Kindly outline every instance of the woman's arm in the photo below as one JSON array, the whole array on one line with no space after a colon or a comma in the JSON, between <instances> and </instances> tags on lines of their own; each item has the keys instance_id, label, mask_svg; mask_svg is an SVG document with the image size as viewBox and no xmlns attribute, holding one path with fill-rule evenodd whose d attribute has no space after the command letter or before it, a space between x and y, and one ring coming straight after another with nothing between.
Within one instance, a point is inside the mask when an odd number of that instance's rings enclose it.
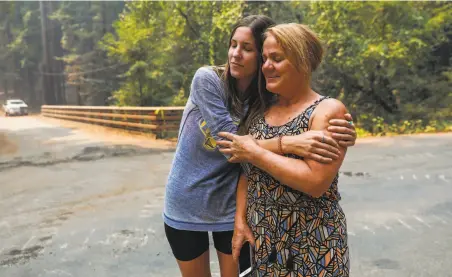
<instances>
[{"instance_id":1,"label":"woman's arm","mask_svg":"<svg viewBox=\"0 0 452 277\"><path fill-rule=\"evenodd\" d=\"M263 140L256 140L257 144L261 147L272 152L280 155L289 154L294 154L298 156L315 160L322 163L329 163L338 158L339 150L338 151L339 145L335 140L319 131L308 131L298 135L285 137L285 139L281 141L281 145L279 145L278 138L267 139ZM240 157L236 154L233 159L229 162L236 162Z\"/></svg>"},{"instance_id":2,"label":"woman's arm","mask_svg":"<svg viewBox=\"0 0 452 277\"><path fill-rule=\"evenodd\" d=\"M357 135L353 121L353 117L348 113L344 115L345 119L339 118L330 119L328 130L332 133L332 137L338 140L338 142L328 136L323 137L323 132L315 131L308 131L298 135L286 138L282 144L282 152L285 154L294 154L306 158L314 159L320 162L325 162L325 160L320 160L319 157L327 157L332 158L330 154L336 152L339 145L346 147L352 146L355 144ZM256 142L263 148L275 153L280 153L280 151L277 138L271 138L273 139L259 140Z\"/></svg>"},{"instance_id":3,"label":"woman's arm","mask_svg":"<svg viewBox=\"0 0 452 277\"><path fill-rule=\"evenodd\" d=\"M236 210L235 221L241 221L246 222L246 218L247 198L248 184L246 175L242 173L240 176L237 186L236 197Z\"/></svg>"},{"instance_id":4,"label":"woman's arm","mask_svg":"<svg viewBox=\"0 0 452 277\"><path fill-rule=\"evenodd\" d=\"M277 154L293 154L307 159L311 159L321 163L330 163L335 159L339 159L339 146L349 147L354 145L356 140L356 133L354 125L349 122L352 122L352 118L350 114L345 114L345 119L334 119L330 120L328 130L332 132L332 138L321 131L308 131L299 135L291 136L286 136L279 146L278 138L256 140L257 144L263 148ZM236 153L229 161L233 163L245 162L244 157L242 157ZM231 148L232 141L222 140L224 141L217 141L218 145L224 148ZM337 143L335 139L339 140Z\"/></svg>"},{"instance_id":5,"label":"woman's arm","mask_svg":"<svg viewBox=\"0 0 452 277\"><path fill-rule=\"evenodd\" d=\"M237 187L236 198L236 211L234 228L234 232L232 242L232 250L233 260L237 261L240 254L240 251L244 243L247 241L254 246L255 240L253 235L247 223L246 217L247 203L247 197L248 185L247 178L245 174L241 174Z\"/></svg>"},{"instance_id":6,"label":"woman's arm","mask_svg":"<svg viewBox=\"0 0 452 277\"><path fill-rule=\"evenodd\" d=\"M213 70L203 67L198 69L193 78L190 91L190 99L198 108L202 116L202 117L210 131L210 133L215 140L220 139L217 135L219 131L229 132L235 134L237 131L237 126L234 122L227 107L227 101L220 78L216 74Z\"/></svg>"},{"instance_id":7,"label":"woman's arm","mask_svg":"<svg viewBox=\"0 0 452 277\"><path fill-rule=\"evenodd\" d=\"M241 146L239 150L231 148L229 151L219 150L223 152L234 155L234 151L247 153L247 159L257 167L267 172L282 183L300 191L304 192L314 197L319 197L327 190L337 173L344 159L346 148L341 146L339 149L340 153L339 158L328 164L323 164L310 159L302 160L289 158L275 154L257 145L256 143L245 136L240 137L235 135L226 134L227 138L235 140L236 144ZM313 115L311 129L325 132L325 135L331 135L327 129L329 120L343 117L346 111L345 107L340 101L333 99L328 99L319 104Z\"/></svg>"},{"instance_id":8,"label":"woman's arm","mask_svg":"<svg viewBox=\"0 0 452 277\"><path fill-rule=\"evenodd\" d=\"M308 131L299 135L287 137L282 141L280 146L277 138L257 140L248 135L249 138L253 140L262 148L279 155L290 154L294 154L301 157L313 159L322 163L329 163L338 158L339 149L338 151L339 144L335 140L330 137L326 136L321 132L317 131ZM223 150L234 148L234 141L224 140L215 141L221 148L220 152L227 153ZM232 163L239 163L248 162L247 158L234 151L234 155L227 160ZM221 136L222 132L217 135Z\"/></svg>"}]
</instances>

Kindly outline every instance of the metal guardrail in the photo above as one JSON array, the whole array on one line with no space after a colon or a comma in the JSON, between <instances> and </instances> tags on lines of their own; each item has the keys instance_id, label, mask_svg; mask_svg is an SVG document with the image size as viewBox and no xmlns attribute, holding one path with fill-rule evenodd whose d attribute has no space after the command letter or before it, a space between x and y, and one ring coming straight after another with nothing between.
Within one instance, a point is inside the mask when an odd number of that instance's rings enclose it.
<instances>
[{"instance_id":1,"label":"metal guardrail","mask_svg":"<svg viewBox=\"0 0 452 277\"><path fill-rule=\"evenodd\" d=\"M150 132L155 134L159 137L177 136L177 133L182 116L184 107L127 107L105 106L66 106L44 105L40 107L42 116L100 125L144 132Z\"/></svg>"}]
</instances>

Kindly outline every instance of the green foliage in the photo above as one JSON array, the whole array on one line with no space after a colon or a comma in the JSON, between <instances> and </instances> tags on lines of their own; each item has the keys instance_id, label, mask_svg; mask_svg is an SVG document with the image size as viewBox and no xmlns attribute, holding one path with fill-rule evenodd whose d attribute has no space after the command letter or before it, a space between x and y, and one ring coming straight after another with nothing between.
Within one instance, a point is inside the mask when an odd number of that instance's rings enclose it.
<instances>
[{"instance_id":1,"label":"green foliage","mask_svg":"<svg viewBox=\"0 0 452 277\"><path fill-rule=\"evenodd\" d=\"M185 96L186 94L183 88L181 88L179 92L172 100L170 104L170 106L185 106L186 103L188 99L189 98Z\"/></svg>"},{"instance_id":2,"label":"green foliage","mask_svg":"<svg viewBox=\"0 0 452 277\"><path fill-rule=\"evenodd\" d=\"M120 104L135 103L138 96L140 105L164 105L177 102L182 104L187 95L180 96L176 93L181 91L188 92L191 79L196 69L204 65L222 63L226 61L225 43L228 38L230 26L241 16L242 2L203 2L131 2L126 4L126 9L121 15L119 21L114 24L115 34L108 34L101 43L109 56L128 65L130 69L124 74L125 80L120 89L115 94ZM133 98L128 101L128 97L120 94L125 94ZM173 101L174 96L179 99ZM128 90L133 88L133 92ZM136 70L137 66L141 69Z\"/></svg>"},{"instance_id":3,"label":"green foliage","mask_svg":"<svg viewBox=\"0 0 452 277\"><path fill-rule=\"evenodd\" d=\"M0 2L0 91L16 92L21 97L30 102L34 102L36 97L35 95L36 73L42 54L40 39L40 24L38 6L38 2ZM26 89L27 94L23 93Z\"/></svg>"},{"instance_id":4,"label":"green foliage","mask_svg":"<svg viewBox=\"0 0 452 277\"><path fill-rule=\"evenodd\" d=\"M65 51L65 55L61 58L65 63L65 72L67 75L67 83L79 96L81 104L96 105L104 105L107 99L116 86L115 82L119 73L116 69L120 64L108 59L104 51L98 43L106 35L113 31L112 23L117 20L118 14L123 8L123 2L89 2L68 1L60 3L59 8L55 11L49 17L60 24L62 33L61 45Z\"/></svg>"},{"instance_id":5,"label":"green foliage","mask_svg":"<svg viewBox=\"0 0 452 277\"><path fill-rule=\"evenodd\" d=\"M374 134L423 132L432 130L443 131L447 129L444 125L450 125L452 100L450 90L452 81L449 76L451 65L451 51L446 49L452 49L452 37L451 4L442 2L413 2L409 3L395 2L316 2L308 7L307 23L317 31L325 43L327 53L324 63L316 75L316 88L320 91L338 98L344 102L353 114L357 115L358 125L366 131ZM439 125L434 122L444 122Z\"/></svg>"},{"instance_id":6,"label":"green foliage","mask_svg":"<svg viewBox=\"0 0 452 277\"><path fill-rule=\"evenodd\" d=\"M373 135L379 136L383 136L399 134L433 133L442 132L448 132L452 131L452 121L438 120L434 119L416 120L401 120L397 122L387 123L383 117L374 117L367 114L361 114L360 117L360 126L357 127L357 133L358 137L365 137Z\"/></svg>"}]
</instances>

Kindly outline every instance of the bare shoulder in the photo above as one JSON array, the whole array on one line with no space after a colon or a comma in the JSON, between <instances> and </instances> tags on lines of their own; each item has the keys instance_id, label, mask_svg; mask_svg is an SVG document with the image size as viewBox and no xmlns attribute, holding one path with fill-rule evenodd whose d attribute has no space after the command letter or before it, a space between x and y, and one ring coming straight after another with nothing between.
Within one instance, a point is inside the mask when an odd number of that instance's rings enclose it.
<instances>
[{"instance_id":1,"label":"bare shoulder","mask_svg":"<svg viewBox=\"0 0 452 277\"><path fill-rule=\"evenodd\" d=\"M334 119L344 119L344 115L348 112L345 106L341 101L332 98L328 98L320 102L316 108L311 116L309 123L310 129L323 129L327 128L329 120Z\"/></svg>"},{"instance_id":2,"label":"bare shoulder","mask_svg":"<svg viewBox=\"0 0 452 277\"><path fill-rule=\"evenodd\" d=\"M341 119L347 111L347 109L345 105L340 101L331 97L320 102L316 109L316 114L317 116L322 115L322 117L333 118L337 118L339 115Z\"/></svg>"}]
</instances>

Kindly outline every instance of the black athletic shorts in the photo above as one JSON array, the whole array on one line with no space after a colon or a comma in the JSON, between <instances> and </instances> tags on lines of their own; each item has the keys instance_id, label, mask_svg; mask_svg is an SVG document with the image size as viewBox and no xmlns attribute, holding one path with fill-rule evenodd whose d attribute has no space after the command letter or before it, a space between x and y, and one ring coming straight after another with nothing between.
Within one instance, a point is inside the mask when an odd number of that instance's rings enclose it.
<instances>
[{"instance_id":1,"label":"black athletic shorts","mask_svg":"<svg viewBox=\"0 0 452 277\"><path fill-rule=\"evenodd\" d=\"M165 224L165 233L173 253L176 259L182 261L190 261L200 256L209 249L209 241L208 232L180 230L173 228ZM225 231L223 232L212 232L213 239L215 248L222 253L232 255L232 243L233 231Z\"/></svg>"}]
</instances>

